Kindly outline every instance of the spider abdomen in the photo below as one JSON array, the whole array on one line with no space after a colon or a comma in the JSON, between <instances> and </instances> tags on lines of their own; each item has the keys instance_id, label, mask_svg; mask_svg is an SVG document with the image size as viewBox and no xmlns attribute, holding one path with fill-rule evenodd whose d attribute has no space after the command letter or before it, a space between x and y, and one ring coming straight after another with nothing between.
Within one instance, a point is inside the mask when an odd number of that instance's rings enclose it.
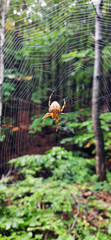
<instances>
[{"instance_id":1,"label":"spider abdomen","mask_svg":"<svg viewBox=\"0 0 111 240\"><path fill-rule=\"evenodd\" d=\"M53 101L55 102L52 102L51 106L49 108L49 112L58 113L60 112L61 108L58 102L57 101Z\"/></svg>"}]
</instances>

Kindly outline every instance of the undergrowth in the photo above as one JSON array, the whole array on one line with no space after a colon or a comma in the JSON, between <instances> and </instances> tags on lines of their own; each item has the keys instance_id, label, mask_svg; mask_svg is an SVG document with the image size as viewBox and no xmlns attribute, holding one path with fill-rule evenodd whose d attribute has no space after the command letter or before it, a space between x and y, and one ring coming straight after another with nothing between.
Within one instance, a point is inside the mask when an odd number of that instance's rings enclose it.
<instances>
[{"instance_id":1,"label":"undergrowth","mask_svg":"<svg viewBox=\"0 0 111 240\"><path fill-rule=\"evenodd\" d=\"M103 182L99 182L95 173L95 160L93 159L82 158L75 153L67 151L63 148L58 147L54 147L44 155L26 156L11 160L10 164L14 166L12 176L5 178L0 181L0 240L16 239L17 240L25 239L40 240L51 240L55 239L60 240L111 240L111 208L110 204L111 198L111 173L107 171L107 179Z\"/></svg>"}]
</instances>

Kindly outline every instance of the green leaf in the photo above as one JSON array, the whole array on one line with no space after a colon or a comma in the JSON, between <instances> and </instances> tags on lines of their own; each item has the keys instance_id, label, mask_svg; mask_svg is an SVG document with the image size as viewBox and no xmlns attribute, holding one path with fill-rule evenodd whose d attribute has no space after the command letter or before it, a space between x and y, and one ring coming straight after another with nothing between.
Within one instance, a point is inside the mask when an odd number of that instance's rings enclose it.
<instances>
[{"instance_id":1,"label":"green leaf","mask_svg":"<svg viewBox=\"0 0 111 240\"><path fill-rule=\"evenodd\" d=\"M108 229L108 233L111 234L111 224L109 224Z\"/></svg>"}]
</instances>

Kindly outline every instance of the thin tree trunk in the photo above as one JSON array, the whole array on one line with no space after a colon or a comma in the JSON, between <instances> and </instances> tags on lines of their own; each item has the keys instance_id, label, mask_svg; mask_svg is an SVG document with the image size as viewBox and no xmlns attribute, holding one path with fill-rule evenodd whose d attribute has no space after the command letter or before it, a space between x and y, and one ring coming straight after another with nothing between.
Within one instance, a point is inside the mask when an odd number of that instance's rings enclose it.
<instances>
[{"instance_id":1,"label":"thin tree trunk","mask_svg":"<svg viewBox=\"0 0 111 240\"><path fill-rule=\"evenodd\" d=\"M105 176L105 168L104 149L104 143L102 131L101 126L100 119L99 114L100 116L100 100L99 100L101 88L102 86L102 12L103 0L99 0L97 1L96 2L96 13L95 32L95 55L94 70L93 85L92 104L92 113L93 127L95 136L96 144L96 174L99 175L99 179L103 180Z\"/></svg>"},{"instance_id":2,"label":"thin tree trunk","mask_svg":"<svg viewBox=\"0 0 111 240\"><path fill-rule=\"evenodd\" d=\"M10 0L3 0L5 1L0 0L0 7L1 5L0 12L0 18L1 22L0 33L0 140L1 138L1 126L2 110L2 87L4 79L4 50L5 34L5 28L6 18L6 14L7 14L10 3Z\"/></svg>"}]
</instances>

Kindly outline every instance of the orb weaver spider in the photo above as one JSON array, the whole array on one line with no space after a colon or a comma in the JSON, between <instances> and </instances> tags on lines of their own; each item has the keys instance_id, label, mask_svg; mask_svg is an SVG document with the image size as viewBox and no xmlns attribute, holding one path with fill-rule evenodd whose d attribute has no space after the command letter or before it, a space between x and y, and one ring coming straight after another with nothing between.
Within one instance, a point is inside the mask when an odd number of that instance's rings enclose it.
<instances>
[{"instance_id":1,"label":"orb weaver spider","mask_svg":"<svg viewBox=\"0 0 111 240\"><path fill-rule=\"evenodd\" d=\"M58 131L59 123L59 119L58 115L61 114L65 114L61 112L64 110L64 109L66 105L65 98L64 100L64 104L62 108L61 108L59 103L57 101L53 101L51 104L51 98L53 94L54 93L52 93L49 98L49 103L48 104L49 108L49 112L45 114L43 118L42 117L43 121L43 125L44 123L46 119L46 118L52 116L50 117L55 118L56 122L56 133Z\"/></svg>"}]
</instances>

